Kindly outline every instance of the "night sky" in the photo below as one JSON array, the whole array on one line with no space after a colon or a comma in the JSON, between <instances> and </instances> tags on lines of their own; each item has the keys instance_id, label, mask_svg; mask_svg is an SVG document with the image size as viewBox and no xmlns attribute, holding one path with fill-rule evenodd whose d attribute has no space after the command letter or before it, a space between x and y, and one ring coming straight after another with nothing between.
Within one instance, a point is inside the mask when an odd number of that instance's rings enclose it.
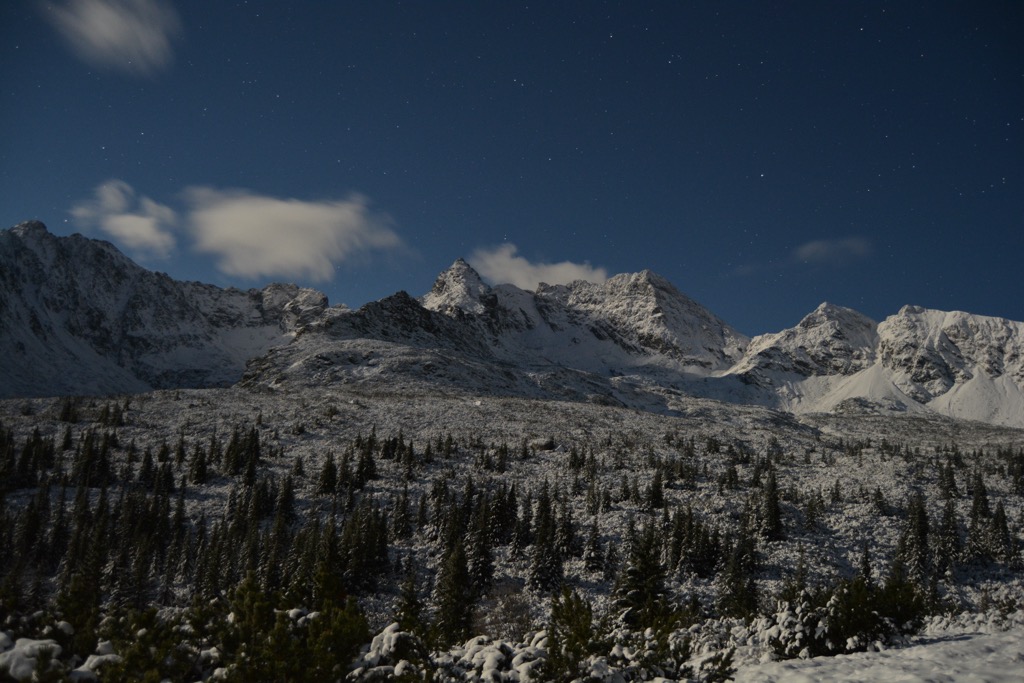
<instances>
[{"instance_id":1,"label":"night sky","mask_svg":"<svg viewBox=\"0 0 1024 683\"><path fill-rule=\"evenodd\" d=\"M427 2L227 2L208 0L55 0L0 3L0 226L38 217L57 234L79 233L110 240L146 267L180 278L244 287L289 280L326 291L332 302L357 306L403 289L420 296L459 255L468 259L489 281L533 285L652 269L747 335L790 328L823 301L853 307L880 321L906 304L1024 319L1024 2Z\"/></svg>"}]
</instances>

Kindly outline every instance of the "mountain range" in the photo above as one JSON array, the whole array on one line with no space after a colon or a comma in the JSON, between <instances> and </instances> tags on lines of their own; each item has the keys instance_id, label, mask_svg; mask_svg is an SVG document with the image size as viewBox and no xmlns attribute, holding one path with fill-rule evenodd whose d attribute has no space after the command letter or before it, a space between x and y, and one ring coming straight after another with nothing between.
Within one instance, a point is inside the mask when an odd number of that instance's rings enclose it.
<instances>
[{"instance_id":1,"label":"mountain range","mask_svg":"<svg viewBox=\"0 0 1024 683\"><path fill-rule=\"evenodd\" d=\"M0 233L0 397L140 392L152 389L240 385L260 391L293 391L336 383L380 388L563 399L618 405L668 414L685 412L689 395L800 413L929 413L1024 428L1024 323L992 317L907 306L879 323L849 308L823 303L791 329L748 338L651 271L615 276L600 284L581 281L526 290L507 284L490 286L461 258L439 275L431 290L417 299L403 291L355 309L329 305L323 293L283 283L246 291L178 280L139 267L109 243L80 236L58 237L33 220Z\"/></svg>"}]
</instances>

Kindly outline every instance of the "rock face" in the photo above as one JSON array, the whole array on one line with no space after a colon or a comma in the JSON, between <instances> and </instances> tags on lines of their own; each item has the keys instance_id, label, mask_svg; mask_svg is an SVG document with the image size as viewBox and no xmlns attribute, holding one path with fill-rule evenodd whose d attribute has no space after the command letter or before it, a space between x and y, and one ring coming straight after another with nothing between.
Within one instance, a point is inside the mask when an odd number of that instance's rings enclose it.
<instances>
[{"instance_id":1,"label":"rock face","mask_svg":"<svg viewBox=\"0 0 1024 683\"><path fill-rule=\"evenodd\" d=\"M960 312L946 312L906 306L879 324L850 309L824 304L793 328L753 339L743 360L727 373L765 391L769 405L796 411L829 411L855 408L906 411L929 410L950 416L1024 427L1024 323Z\"/></svg>"},{"instance_id":2,"label":"rock face","mask_svg":"<svg viewBox=\"0 0 1024 683\"><path fill-rule=\"evenodd\" d=\"M247 360L291 339L296 329L320 316L328 304L324 294L292 285L274 285L246 292L191 282L179 282L137 266L110 244L76 235L56 238L40 222L27 222L0 233L0 378L0 397L145 391L154 388L221 386L235 383L241 376Z\"/></svg>"},{"instance_id":3,"label":"rock face","mask_svg":"<svg viewBox=\"0 0 1024 683\"><path fill-rule=\"evenodd\" d=\"M728 369L742 355L747 339L652 272L617 276L600 285L581 281L556 286L540 285L534 293L509 285L487 286L470 266L460 259L438 277L431 291L417 301L403 292L347 313L326 316L324 320L303 330L294 342L251 364L244 381L251 386L301 386L311 383L385 383L400 375L403 385L456 387L473 391L665 407L660 387L679 387L687 377L704 377ZM638 385L650 385L657 390L638 397Z\"/></svg>"},{"instance_id":4,"label":"rock face","mask_svg":"<svg viewBox=\"0 0 1024 683\"><path fill-rule=\"evenodd\" d=\"M781 332L762 335L752 339L744 358L730 371L737 374L745 374L758 384L770 386L777 377L788 375L799 377L838 375L851 375L870 366L876 359L875 349L878 343L877 325L874 321L851 309L823 303L796 326Z\"/></svg>"},{"instance_id":5,"label":"rock face","mask_svg":"<svg viewBox=\"0 0 1024 683\"><path fill-rule=\"evenodd\" d=\"M0 396L106 393L241 383L252 388L298 390L311 385L345 384L435 392L456 389L477 393L593 401L671 413L686 394L798 412L930 412L1024 428L1024 323L958 312L941 312L909 306L878 324L856 311L825 303L788 330L748 339L651 271L618 275L601 284L580 281L528 291L509 285L490 286L461 258L439 275L430 292L417 299L403 291L357 309L328 306L324 294L292 285L273 285L248 292L174 280L138 267L109 244L77 236L55 238L40 223L25 223L0 234Z\"/></svg>"},{"instance_id":6,"label":"rock face","mask_svg":"<svg viewBox=\"0 0 1024 683\"><path fill-rule=\"evenodd\" d=\"M879 361L892 375L894 384L908 396L945 414L980 419L997 423L1024 425L1024 401L1021 396L1024 385L1024 323L960 312L946 312L905 305L899 312L879 325Z\"/></svg>"}]
</instances>

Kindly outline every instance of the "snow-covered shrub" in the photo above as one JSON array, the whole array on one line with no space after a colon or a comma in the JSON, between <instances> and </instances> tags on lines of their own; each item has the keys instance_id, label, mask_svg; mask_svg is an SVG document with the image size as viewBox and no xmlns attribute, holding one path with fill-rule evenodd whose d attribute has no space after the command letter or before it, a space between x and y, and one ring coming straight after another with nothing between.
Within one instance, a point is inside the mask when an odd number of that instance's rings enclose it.
<instances>
[{"instance_id":1,"label":"snow-covered shrub","mask_svg":"<svg viewBox=\"0 0 1024 683\"><path fill-rule=\"evenodd\" d=\"M407 681L425 680L430 667L427 649L417 636L407 631L402 631L398 623L392 623L373 638L370 645L355 661L353 671L349 673L347 680L365 682L378 680Z\"/></svg>"},{"instance_id":2,"label":"snow-covered shrub","mask_svg":"<svg viewBox=\"0 0 1024 683\"><path fill-rule=\"evenodd\" d=\"M38 640L21 637L13 642L7 634L0 632L0 647L6 647L0 654L0 674L15 681L56 681L63 680L63 667L57 659L63 649L52 639Z\"/></svg>"}]
</instances>

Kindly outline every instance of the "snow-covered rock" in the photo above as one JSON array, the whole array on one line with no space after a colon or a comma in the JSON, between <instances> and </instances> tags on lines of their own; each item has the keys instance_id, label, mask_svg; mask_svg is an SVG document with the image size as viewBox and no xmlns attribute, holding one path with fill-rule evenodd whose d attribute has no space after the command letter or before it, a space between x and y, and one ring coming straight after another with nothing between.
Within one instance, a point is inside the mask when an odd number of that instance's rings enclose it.
<instances>
[{"instance_id":1,"label":"snow-covered rock","mask_svg":"<svg viewBox=\"0 0 1024 683\"><path fill-rule=\"evenodd\" d=\"M1024 323L955 311L947 312L905 306L899 313L886 319L879 327L879 356L881 364L892 373L894 384L908 396L942 414L1000 424L1023 425L1024 419Z\"/></svg>"},{"instance_id":2,"label":"snow-covered rock","mask_svg":"<svg viewBox=\"0 0 1024 683\"><path fill-rule=\"evenodd\" d=\"M39 640L24 638L19 638L14 642L13 646L0 654L0 674L4 674L14 680L29 680L36 672L40 664L40 660L48 656L53 660L61 654L62 648L54 640L48 639ZM5 641L9 642L9 638L4 634Z\"/></svg>"},{"instance_id":3,"label":"snow-covered rock","mask_svg":"<svg viewBox=\"0 0 1024 683\"><path fill-rule=\"evenodd\" d=\"M600 284L581 281L526 290L507 284L489 285L461 258L439 275L430 291L417 299L403 291L353 310L329 306L323 293L279 283L246 292L173 279L138 267L108 243L79 236L55 237L39 222L27 222L0 234L0 397L141 392L149 389L223 386L239 382L252 389L293 390L342 384L437 393L455 392L578 401L677 415L685 409L683 397L700 397L800 413L865 414L926 413L1024 427L1024 323L959 312L943 312L908 306L878 324L850 308L824 303L790 329L748 339L652 271L618 275Z\"/></svg>"},{"instance_id":4,"label":"snow-covered rock","mask_svg":"<svg viewBox=\"0 0 1024 683\"><path fill-rule=\"evenodd\" d=\"M741 379L757 402L796 412L932 412L947 416L1010 426L1024 426L1024 323L960 312L946 312L906 306L879 324L850 309L823 304L794 328L752 339L744 358L724 375Z\"/></svg>"},{"instance_id":5,"label":"snow-covered rock","mask_svg":"<svg viewBox=\"0 0 1024 683\"><path fill-rule=\"evenodd\" d=\"M244 382L247 386L281 388L338 383L380 385L398 381L403 387L448 388L491 394L555 398L668 410L662 387L679 391L688 378L704 378L728 368L740 357L748 339L651 272L617 276L600 285L579 281L566 285L540 285L533 293L510 285L487 286L470 266L460 259L438 277L432 290L418 300L401 292L353 311L329 312L318 323L307 326L290 345L277 348L250 364Z\"/></svg>"},{"instance_id":6,"label":"snow-covered rock","mask_svg":"<svg viewBox=\"0 0 1024 683\"><path fill-rule=\"evenodd\" d=\"M0 233L0 377L0 397L137 392L157 388L226 386L240 379L247 360L291 339L297 329L320 316L328 304L324 294L292 285L272 284L260 290L225 289L194 282L180 282L139 267L109 243L76 235L61 238L50 233L42 223L32 220Z\"/></svg>"},{"instance_id":7,"label":"snow-covered rock","mask_svg":"<svg viewBox=\"0 0 1024 683\"><path fill-rule=\"evenodd\" d=\"M751 342L744 357L731 369L730 373L747 373L754 382L767 386L774 384L779 377L790 376L804 378L814 376L851 375L870 366L874 361L878 337L874 321L851 309L824 303L793 328L756 337Z\"/></svg>"}]
</instances>

